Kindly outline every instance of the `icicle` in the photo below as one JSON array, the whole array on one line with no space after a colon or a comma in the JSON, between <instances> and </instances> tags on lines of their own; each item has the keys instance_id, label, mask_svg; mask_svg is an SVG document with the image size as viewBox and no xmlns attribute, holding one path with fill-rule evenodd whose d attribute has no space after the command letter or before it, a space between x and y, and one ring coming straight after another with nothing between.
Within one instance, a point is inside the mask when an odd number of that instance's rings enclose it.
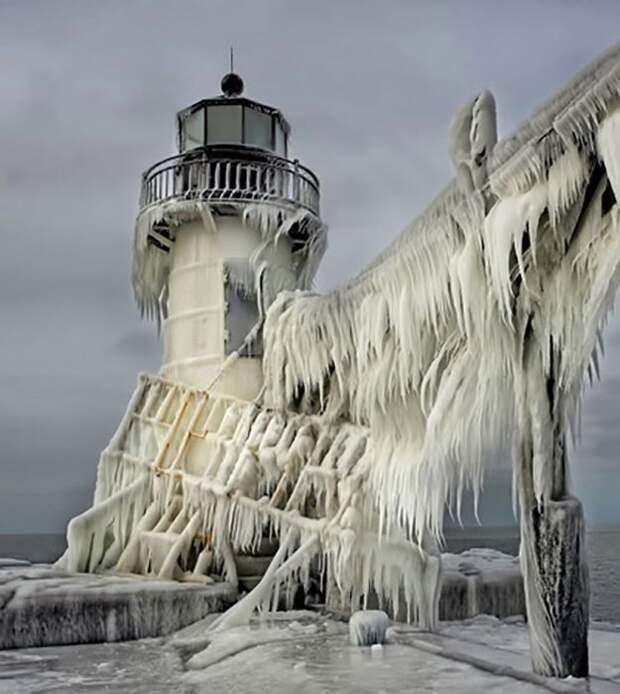
<instances>
[{"instance_id":1,"label":"icicle","mask_svg":"<svg viewBox=\"0 0 620 694\"><path fill-rule=\"evenodd\" d=\"M571 144L566 151L551 167L548 174L548 208L552 227L555 229L562 214L566 212L575 200L588 175L588 170L580 153L576 147Z\"/></svg>"},{"instance_id":2,"label":"icicle","mask_svg":"<svg viewBox=\"0 0 620 694\"><path fill-rule=\"evenodd\" d=\"M597 148L600 156L603 161L613 189L616 200L620 200L620 108L609 115L603 122L598 133L597 142Z\"/></svg>"}]
</instances>

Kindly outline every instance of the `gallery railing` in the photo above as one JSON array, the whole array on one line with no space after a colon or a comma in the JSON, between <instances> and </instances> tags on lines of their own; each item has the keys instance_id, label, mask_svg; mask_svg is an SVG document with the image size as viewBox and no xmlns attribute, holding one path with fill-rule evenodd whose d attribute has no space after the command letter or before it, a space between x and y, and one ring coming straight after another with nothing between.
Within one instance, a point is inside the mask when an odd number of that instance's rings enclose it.
<instances>
[{"instance_id":1,"label":"gallery railing","mask_svg":"<svg viewBox=\"0 0 620 694\"><path fill-rule=\"evenodd\" d=\"M161 161L143 173L140 201L141 209L173 199L199 199L222 202L268 202L302 207L312 212L318 217L320 197L318 179L310 170L298 163L273 155L252 158L214 156L206 151L182 154Z\"/></svg>"}]
</instances>

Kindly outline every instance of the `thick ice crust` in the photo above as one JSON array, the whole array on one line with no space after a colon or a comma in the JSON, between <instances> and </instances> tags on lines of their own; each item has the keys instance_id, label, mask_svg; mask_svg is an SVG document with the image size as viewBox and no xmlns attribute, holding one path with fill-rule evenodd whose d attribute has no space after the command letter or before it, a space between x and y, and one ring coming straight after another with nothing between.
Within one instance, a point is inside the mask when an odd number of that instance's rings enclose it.
<instances>
[{"instance_id":1,"label":"thick ice crust","mask_svg":"<svg viewBox=\"0 0 620 694\"><path fill-rule=\"evenodd\" d=\"M45 565L22 565L0 567L0 649L131 640L168 634L208 614L223 610L236 600L237 592L228 584L222 583L205 586L145 579L137 577L103 576L70 573Z\"/></svg>"}]
</instances>

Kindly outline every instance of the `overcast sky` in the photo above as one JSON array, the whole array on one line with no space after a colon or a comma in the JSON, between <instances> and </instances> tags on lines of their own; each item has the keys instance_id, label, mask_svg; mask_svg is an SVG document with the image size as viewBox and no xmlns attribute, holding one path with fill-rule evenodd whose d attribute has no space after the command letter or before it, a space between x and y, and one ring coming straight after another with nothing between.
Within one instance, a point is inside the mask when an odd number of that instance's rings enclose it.
<instances>
[{"instance_id":1,"label":"overcast sky","mask_svg":"<svg viewBox=\"0 0 620 694\"><path fill-rule=\"evenodd\" d=\"M249 96L281 108L292 125L294 153L321 177L323 215L330 227L330 246L317 279L320 290L333 287L369 262L430 200L450 178L446 132L452 111L486 86L496 95L500 136L505 136L570 77L618 39L620 4L616 1L391 1L333 0L226 2L211 0L175 2L122 1L0 0L0 410L0 532L62 531L68 518L90 505L98 457L121 418L139 371L157 371L162 350L153 326L139 321L129 286L130 251L141 170L174 152L174 112L201 98L217 95L231 43ZM620 320L611 320L602 381L586 399L583 442L573 457L574 482L591 522L620 522ZM488 524L510 522L507 470L492 475L481 519Z\"/></svg>"}]
</instances>

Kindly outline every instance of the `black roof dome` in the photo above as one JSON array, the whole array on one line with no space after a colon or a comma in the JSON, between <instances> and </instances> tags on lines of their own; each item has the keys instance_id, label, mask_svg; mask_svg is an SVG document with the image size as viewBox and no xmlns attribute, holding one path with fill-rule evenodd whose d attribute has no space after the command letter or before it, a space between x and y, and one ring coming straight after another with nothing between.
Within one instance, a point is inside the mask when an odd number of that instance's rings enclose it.
<instances>
[{"instance_id":1,"label":"black roof dome","mask_svg":"<svg viewBox=\"0 0 620 694\"><path fill-rule=\"evenodd\" d=\"M233 72L230 72L223 77L221 81L221 90L226 97L235 97L239 96L243 93L244 85L242 78L237 74Z\"/></svg>"}]
</instances>

